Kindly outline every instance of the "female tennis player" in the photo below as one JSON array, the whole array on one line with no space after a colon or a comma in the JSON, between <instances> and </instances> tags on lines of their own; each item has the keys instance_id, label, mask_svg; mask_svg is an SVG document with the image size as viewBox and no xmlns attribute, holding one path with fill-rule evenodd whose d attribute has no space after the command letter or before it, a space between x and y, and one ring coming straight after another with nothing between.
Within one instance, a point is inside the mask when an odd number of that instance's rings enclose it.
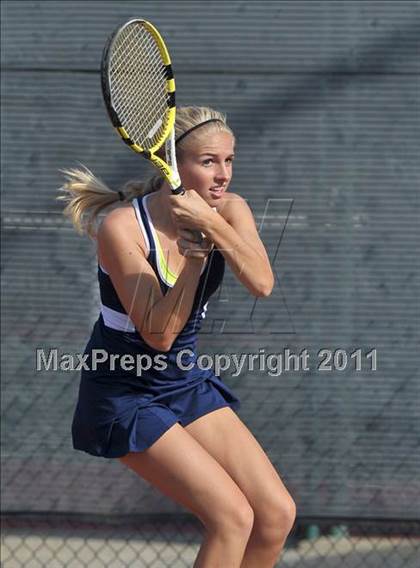
<instances>
[{"instance_id":1,"label":"female tennis player","mask_svg":"<svg viewBox=\"0 0 420 568\"><path fill-rule=\"evenodd\" d=\"M204 525L205 537L194 564L195 568L268 568L275 565L295 520L295 503L260 444L236 414L241 402L226 384L210 370L203 371L197 363L196 345L199 328L209 299L221 283L226 262L242 285L255 297L268 296L273 288L273 275L265 249L259 237L251 210L244 199L228 190L232 175L235 139L222 114L206 107L182 107L177 110L175 130L178 166L185 195L174 195L165 181L157 175L145 182L130 182L117 192L110 190L88 170L67 170L62 199L67 200L65 214L70 216L77 230L95 236L97 243L101 311L85 351L89 356L90 368L82 371L77 405L73 416L72 435L74 448L103 458L116 458L167 496L193 513ZM101 211L107 212L100 223L97 215Z\"/></svg>"}]
</instances>

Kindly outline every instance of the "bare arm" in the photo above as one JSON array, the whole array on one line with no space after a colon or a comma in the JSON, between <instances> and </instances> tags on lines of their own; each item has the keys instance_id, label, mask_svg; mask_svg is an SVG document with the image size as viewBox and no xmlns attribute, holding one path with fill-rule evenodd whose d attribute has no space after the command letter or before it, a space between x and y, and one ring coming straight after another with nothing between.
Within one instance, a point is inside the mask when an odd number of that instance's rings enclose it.
<instances>
[{"instance_id":1,"label":"bare arm","mask_svg":"<svg viewBox=\"0 0 420 568\"><path fill-rule=\"evenodd\" d=\"M224 203L219 206L218 211L214 211L195 190L191 189L183 196L173 196L169 198L172 208L172 216L177 226L202 231L210 241L214 243L223 255L234 273L241 283L255 296L267 296L271 293L274 283L274 278L270 263L264 246L259 237L252 212L244 199L236 194L230 193L225 196Z\"/></svg>"},{"instance_id":2,"label":"bare arm","mask_svg":"<svg viewBox=\"0 0 420 568\"><path fill-rule=\"evenodd\" d=\"M270 263L264 246L258 234L253 215L245 200L237 194L229 193L226 197L226 201L219 214L213 216L213 219L204 230L208 238L213 241L225 258L235 275L248 289L254 296L269 296L274 284L274 278ZM211 214L207 218L212 219Z\"/></svg>"},{"instance_id":3,"label":"bare arm","mask_svg":"<svg viewBox=\"0 0 420 568\"><path fill-rule=\"evenodd\" d=\"M184 267L178 277L174 286L163 296L157 277L146 258L142 243L133 238L134 231L130 229L130 223L127 223L127 210L117 209L107 216L100 227L97 235L98 253L106 266L113 284L122 304L137 330L146 342L153 348L160 351L168 351L185 324L190 315L203 264L204 258L187 257Z\"/></svg>"}]
</instances>

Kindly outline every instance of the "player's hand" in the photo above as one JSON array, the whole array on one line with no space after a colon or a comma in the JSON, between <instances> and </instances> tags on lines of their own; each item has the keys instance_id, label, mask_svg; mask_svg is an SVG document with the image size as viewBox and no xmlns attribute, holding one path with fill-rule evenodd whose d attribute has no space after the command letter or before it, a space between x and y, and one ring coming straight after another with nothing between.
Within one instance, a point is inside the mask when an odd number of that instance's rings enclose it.
<instances>
[{"instance_id":1,"label":"player's hand","mask_svg":"<svg viewBox=\"0 0 420 568\"><path fill-rule=\"evenodd\" d=\"M175 224L178 229L184 228L193 229L196 231L205 233L209 225L213 221L214 212L212 208L194 189L186 191L184 195L173 195L169 196L169 200L171 209L171 215Z\"/></svg>"},{"instance_id":2,"label":"player's hand","mask_svg":"<svg viewBox=\"0 0 420 568\"><path fill-rule=\"evenodd\" d=\"M185 228L181 228L178 230L179 238L177 241L178 249L183 256L191 258L206 258L213 248L213 243L209 239L189 230Z\"/></svg>"}]
</instances>

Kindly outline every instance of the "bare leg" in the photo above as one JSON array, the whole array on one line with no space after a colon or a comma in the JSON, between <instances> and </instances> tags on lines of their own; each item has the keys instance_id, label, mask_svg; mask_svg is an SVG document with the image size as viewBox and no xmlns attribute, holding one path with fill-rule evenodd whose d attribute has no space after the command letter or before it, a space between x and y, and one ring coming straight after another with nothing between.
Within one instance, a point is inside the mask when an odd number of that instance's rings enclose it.
<instances>
[{"instance_id":1,"label":"bare leg","mask_svg":"<svg viewBox=\"0 0 420 568\"><path fill-rule=\"evenodd\" d=\"M224 568L227 566L240 568L245 549L249 538L250 528L244 530L235 535L221 529L215 530L208 530L204 541L194 564L193 568Z\"/></svg>"},{"instance_id":2,"label":"bare leg","mask_svg":"<svg viewBox=\"0 0 420 568\"><path fill-rule=\"evenodd\" d=\"M253 531L248 542L240 568L273 568L280 557L289 532L287 528L284 532L279 531L275 534L269 535L267 534L263 537L261 537L258 530Z\"/></svg>"},{"instance_id":3,"label":"bare leg","mask_svg":"<svg viewBox=\"0 0 420 568\"><path fill-rule=\"evenodd\" d=\"M253 510L254 516L253 528L242 559L241 568L272 568L279 558L287 537L293 526L296 514L296 506L274 467L256 439L235 413L229 408L222 408L200 418L186 426L186 430L213 456L239 487Z\"/></svg>"},{"instance_id":4,"label":"bare leg","mask_svg":"<svg viewBox=\"0 0 420 568\"><path fill-rule=\"evenodd\" d=\"M175 424L149 448L143 452L130 453L119 459L124 464L171 499L187 508L200 519L206 529L206 535L193 568L240 568L243 556L253 525L253 511L244 495L236 484L217 461L179 424Z\"/></svg>"}]
</instances>

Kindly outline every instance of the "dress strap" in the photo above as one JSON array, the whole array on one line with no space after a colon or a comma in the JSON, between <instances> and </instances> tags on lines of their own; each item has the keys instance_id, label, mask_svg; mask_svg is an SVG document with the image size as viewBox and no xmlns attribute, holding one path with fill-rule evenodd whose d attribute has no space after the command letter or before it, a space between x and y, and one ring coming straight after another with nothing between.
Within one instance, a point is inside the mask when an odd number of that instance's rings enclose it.
<instances>
[{"instance_id":1,"label":"dress strap","mask_svg":"<svg viewBox=\"0 0 420 568\"><path fill-rule=\"evenodd\" d=\"M150 247L151 239L151 234L150 229L148 226L148 222L146 214L144 210L143 202L144 196L139 196L141 197L134 198L132 202L135 210L136 217L138 221L141 231L143 235L146 247L147 254L149 257L151 250L151 245Z\"/></svg>"}]
</instances>

